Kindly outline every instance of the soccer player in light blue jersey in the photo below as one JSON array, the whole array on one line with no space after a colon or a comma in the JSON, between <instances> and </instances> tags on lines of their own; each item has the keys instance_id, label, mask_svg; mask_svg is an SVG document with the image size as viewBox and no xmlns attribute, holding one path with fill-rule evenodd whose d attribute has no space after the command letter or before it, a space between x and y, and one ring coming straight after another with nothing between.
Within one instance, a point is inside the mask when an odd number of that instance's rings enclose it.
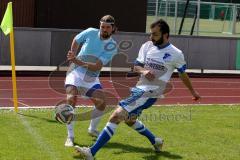
<instances>
[{"instance_id":1,"label":"soccer player in light blue jersey","mask_svg":"<svg viewBox=\"0 0 240 160\"><path fill-rule=\"evenodd\" d=\"M150 107L156 102L158 97L162 97L167 84L174 70L177 69L179 73L181 79L185 85L190 91L194 99L197 100L200 98L199 94L195 91L187 74L185 73L186 65L182 51L177 48L168 41L169 37L169 27L167 23L163 20L158 20L151 25L151 35L150 37L151 41L148 41L142 45L137 58L135 62L134 70L142 75L135 87L131 89L131 95L127 98L119 102L119 107L114 111L110 117L109 121L104 128L100 134L95 144L89 148L83 147L75 146L76 151L81 155L86 157L87 160L93 160L96 154L111 138L114 134L117 127L119 123L123 121L129 126L140 134L146 137L153 146L155 151L160 152L163 144L163 139L155 136L138 118L141 114L144 109L148 109Z\"/></svg>"},{"instance_id":2,"label":"soccer player in light blue jersey","mask_svg":"<svg viewBox=\"0 0 240 160\"><path fill-rule=\"evenodd\" d=\"M116 29L114 17L107 15L102 17L100 21L100 29L90 28L87 29L78 34L73 40L70 51L68 51L67 58L72 63L69 68L65 81L66 92L67 96L67 103L74 107L76 103L78 94L79 95L90 97L90 99L94 102L95 107L92 113L92 118L88 129L88 133L92 136L98 137L99 133L97 130L97 126L100 120L104 110L106 106L105 97L102 91L102 87L99 80L99 76L101 68L108 63L117 52L117 46L116 42L112 39L111 35L115 32ZM68 135L64 146L74 146L74 139L73 122L71 122L67 127ZM81 51L77 54L78 48L81 46Z\"/></svg>"}]
</instances>

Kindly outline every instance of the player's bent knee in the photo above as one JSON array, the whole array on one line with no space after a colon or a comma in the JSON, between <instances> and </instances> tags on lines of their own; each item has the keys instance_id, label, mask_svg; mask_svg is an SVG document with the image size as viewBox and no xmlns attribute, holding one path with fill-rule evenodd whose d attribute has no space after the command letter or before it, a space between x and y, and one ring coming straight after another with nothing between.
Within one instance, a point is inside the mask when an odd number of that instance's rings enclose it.
<instances>
[{"instance_id":1,"label":"player's bent knee","mask_svg":"<svg viewBox=\"0 0 240 160\"><path fill-rule=\"evenodd\" d=\"M115 110L110 117L109 121L113 123L119 124L121 122L121 118L119 112L118 112Z\"/></svg>"},{"instance_id":2,"label":"player's bent knee","mask_svg":"<svg viewBox=\"0 0 240 160\"><path fill-rule=\"evenodd\" d=\"M118 124L122 121L121 120L117 115L112 115L109 120L109 122L113 123Z\"/></svg>"},{"instance_id":3,"label":"player's bent knee","mask_svg":"<svg viewBox=\"0 0 240 160\"><path fill-rule=\"evenodd\" d=\"M119 124L120 122L125 120L126 119L128 114L127 113L126 111L119 107L119 108L116 109L110 117L110 121L109 119L110 122Z\"/></svg>"}]
</instances>

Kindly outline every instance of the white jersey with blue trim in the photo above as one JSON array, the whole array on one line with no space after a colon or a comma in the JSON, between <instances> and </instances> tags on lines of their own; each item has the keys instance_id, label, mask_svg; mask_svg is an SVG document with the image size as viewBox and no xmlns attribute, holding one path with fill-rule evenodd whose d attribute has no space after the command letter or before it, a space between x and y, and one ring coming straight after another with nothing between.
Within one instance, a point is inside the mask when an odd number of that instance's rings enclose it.
<instances>
[{"instance_id":1,"label":"white jersey with blue trim","mask_svg":"<svg viewBox=\"0 0 240 160\"><path fill-rule=\"evenodd\" d=\"M106 40L102 40L100 37L100 30L98 29L93 28L89 28L79 33L75 38L76 42L80 45L82 45L81 49L78 55L77 54L77 58L85 62L91 62L95 63L99 59L102 63L104 65L111 61L112 57L116 54L117 54L117 44L110 36L110 38ZM91 77L98 77L100 72L101 71L96 71L96 72L88 70L89 69L79 66L76 65L72 67L78 71L83 75L80 77L84 77L87 78L84 76Z\"/></svg>"},{"instance_id":2,"label":"white jersey with blue trim","mask_svg":"<svg viewBox=\"0 0 240 160\"><path fill-rule=\"evenodd\" d=\"M141 48L139 52L139 54L135 62L143 66L147 69L153 71L156 78L152 81L147 80L142 74L141 76L138 83L137 82L137 87L144 90L144 91L157 90L158 94L162 94L164 91L166 85L175 69L178 69L179 72L184 72L186 68L186 63L184 59L184 56L181 50L180 50L170 43L168 43L160 48L160 47L153 44L152 41L147 41L149 42L144 43Z\"/></svg>"}]
</instances>

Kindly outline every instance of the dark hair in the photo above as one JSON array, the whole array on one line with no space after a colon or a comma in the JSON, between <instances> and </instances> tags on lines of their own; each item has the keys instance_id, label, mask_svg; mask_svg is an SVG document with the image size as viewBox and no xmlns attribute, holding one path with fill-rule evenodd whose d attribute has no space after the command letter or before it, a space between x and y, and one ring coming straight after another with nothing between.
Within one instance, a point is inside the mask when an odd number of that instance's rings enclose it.
<instances>
[{"instance_id":1,"label":"dark hair","mask_svg":"<svg viewBox=\"0 0 240 160\"><path fill-rule=\"evenodd\" d=\"M153 27L159 26L160 28L160 32L161 30L162 34L166 34L167 33L169 37L169 35L170 31L169 26L166 21L162 20L164 19L160 19L156 21L151 24L150 28L155 28Z\"/></svg>"},{"instance_id":2,"label":"dark hair","mask_svg":"<svg viewBox=\"0 0 240 160\"><path fill-rule=\"evenodd\" d=\"M107 15L103 16L100 20L100 24L101 22L104 23L108 23L112 25L113 29L112 33L115 33L116 29L115 20L113 16L109 15Z\"/></svg>"}]
</instances>

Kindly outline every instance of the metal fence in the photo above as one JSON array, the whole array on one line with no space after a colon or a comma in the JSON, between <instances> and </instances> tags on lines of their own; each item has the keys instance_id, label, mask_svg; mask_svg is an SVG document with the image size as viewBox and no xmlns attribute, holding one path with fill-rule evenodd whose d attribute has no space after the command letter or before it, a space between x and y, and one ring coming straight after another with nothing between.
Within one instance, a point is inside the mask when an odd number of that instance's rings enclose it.
<instances>
[{"instance_id":1,"label":"metal fence","mask_svg":"<svg viewBox=\"0 0 240 160\"><path fill-rule=\"evenodd\" d=\"M193 35L224 36L230 35L233 36L239 36L240 32L240 4L228 3L223 3L205 2L198 0L200 1L190 1L186 11L186 15L184 21L182 29L182 34L190 35L191 30L193 29ZM147 13L147 25L146 30L148 30L150 23L159 18L165 19L169 23L171 30L171 34L178 34L183 15L184 15L184 10L186 6L187 0L148 0ZM196 21L194 28L192 28L195 17Z\"/></svg>"}]
</instances>

